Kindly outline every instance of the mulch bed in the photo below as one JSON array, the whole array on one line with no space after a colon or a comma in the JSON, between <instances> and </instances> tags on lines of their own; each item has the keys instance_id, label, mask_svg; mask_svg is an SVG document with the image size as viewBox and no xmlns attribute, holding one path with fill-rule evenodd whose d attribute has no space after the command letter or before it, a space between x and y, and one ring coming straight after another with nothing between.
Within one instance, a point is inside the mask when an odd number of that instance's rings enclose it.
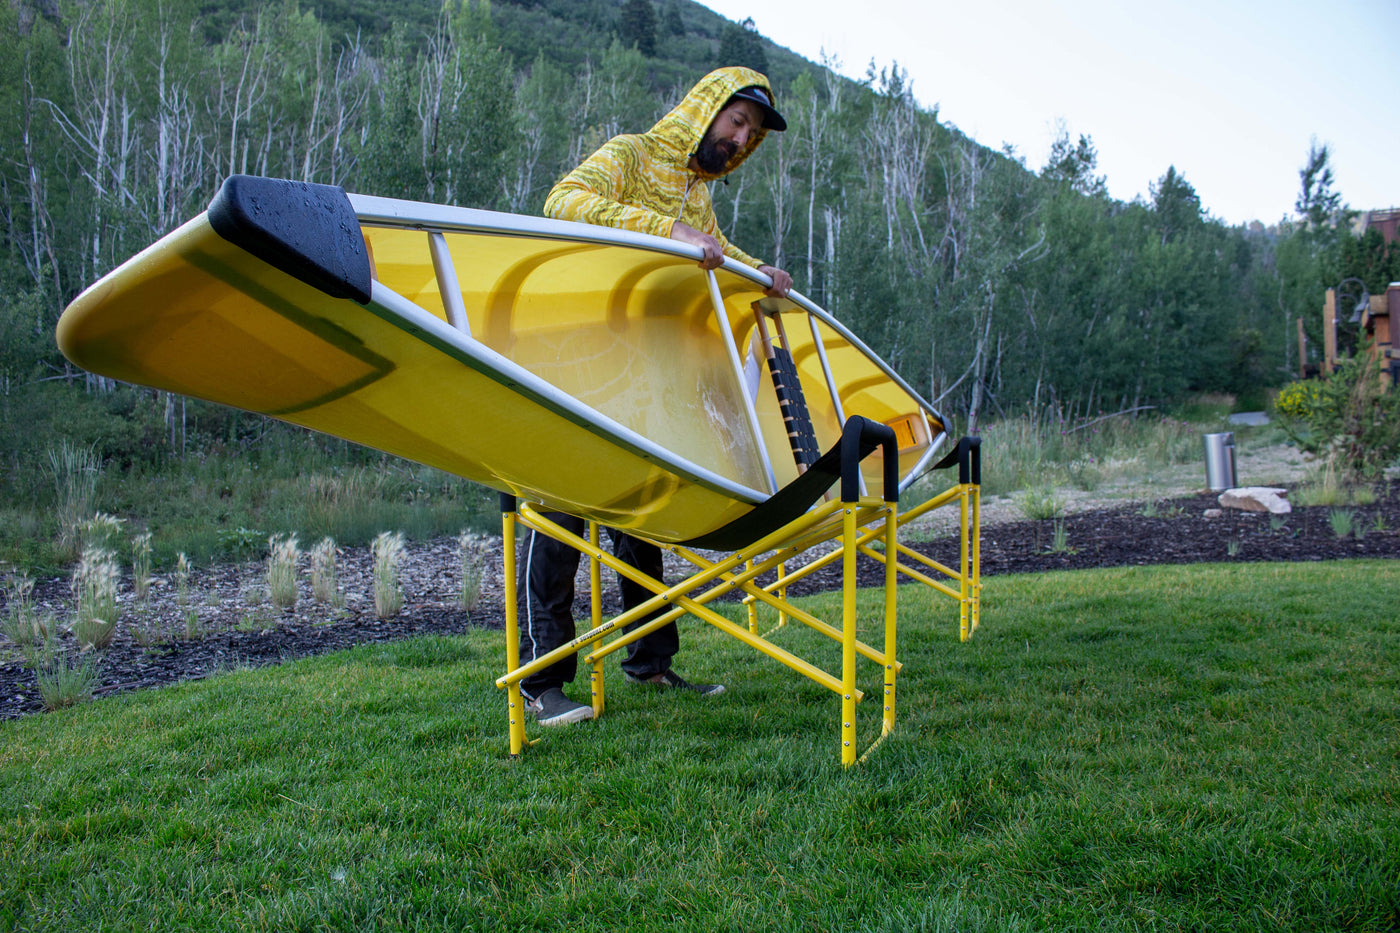
<instances>
[{"instance_id":1,"label":"mulch bed","mask_svg":"<svg viewBox=\"0 0 1400 933\"><path fill-rule=\"evenodd\" d=\"M498 580L486 586L480 606L469 613L455 606L456 555L452 541L411 546L406 561L406 607L391 619L381 621L363 596L334 611L303 598L295 610L276 610L264 604L250 607L249 580L261 573L260 565L216 568L196 578L194 587L207 595L198 607L203 632L188 639L174 626L173 593L167 580L151 601L167 618L167 631L147 647L121 631L101 656L99 696L205 677L234 667L257 666L364 645L418 636L459 634L474 628L502 628L504 621ZM1206 511L1217 507L1214 495L1202 495L1158 502L1151 517L1138 505L1079 513L1061 519L1064 547L1056 551L1055 521L1021 521L983 527L981 552L983 576L1103 567L1210 562L1310 561L1400 557L1400 490L1389 486L1373 505L1349 507L1361 537L1339 538L1332 529L1328 507L1297 508L1285 516L1227 510L1217 517L1205 518ZM9 646L0 650L0 718L14 718L43 710L34 676ZM346 549L341 582L346 592L368 593L369 558L366 549ZM36 586L36 605L51 612L69 601L66 581L54 579ZM956 566L958 549L955 537L910 545L949 566ZM838 570L813 575L789 591L792 596L839 587ZM872 561L862 558L859 572L862 586L879 585L883 571ZM617 612L615 584L608 582L605 603ZM588 614L580 593L579 618Z\"/></svg>"}]
</instances>

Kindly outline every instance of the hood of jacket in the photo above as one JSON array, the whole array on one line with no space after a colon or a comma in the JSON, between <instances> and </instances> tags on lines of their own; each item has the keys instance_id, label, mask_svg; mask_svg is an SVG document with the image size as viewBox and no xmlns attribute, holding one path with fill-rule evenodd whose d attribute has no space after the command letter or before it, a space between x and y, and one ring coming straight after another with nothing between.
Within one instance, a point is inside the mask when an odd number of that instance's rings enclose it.
<instances>
[{"instance_id":1,"label":"hood of jacket","mask_svg":"<svg viewBox=\"0 0 1400 933\"><path fill-rule=\"evenodd\" d=\"M747 67L733 66L715 70L699 81L688 93L682 102L658 121L646 135L670 152L683 166L689 162L715 118L734 94L745 87L756 86L763 88L773 97L771 85L764 75ZM768 130L758 127L719 173L695 172L699 177L707 181L721 177L733 171L754 151L767 135Z\"/></svg>"}]
</instances>

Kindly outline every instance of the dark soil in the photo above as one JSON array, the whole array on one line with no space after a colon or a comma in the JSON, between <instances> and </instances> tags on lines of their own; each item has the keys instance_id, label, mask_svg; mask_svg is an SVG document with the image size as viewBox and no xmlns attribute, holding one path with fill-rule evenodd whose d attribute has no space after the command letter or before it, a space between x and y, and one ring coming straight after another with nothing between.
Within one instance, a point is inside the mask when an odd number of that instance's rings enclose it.
<instances>
[{"instance_id":1,"label":"dark soil","mask_svg":"<svg viewBox=\"0 0 1400 933\"><path fill-rule=\"evenodd\" d=\"M452 635L476 628L503 627L500 580L487 577L478 607L467 613L457 605L460 567L456 541L447 539L409 547L402 576L407 605L395 616L383 621L373 612L370 557L365 548L343 549L338 580L346 602L337 609L311 600L308 583L295 609L276 609L266 602L263 565L222 566L193 576L183 605L170 578L157 579L149 601L137 604L125 580L121 619L114 642L100 653L98 695L155 687L235 668L262 665L368 644L424 635ZM1218 506L1213 495L1203 495L1159 502L1150 517L1141 504L1063 517L1063 546L1056 551L1055 521L1019 521L982 528L982 575L1122 566L1208 562L1295 561L1400 557L1400 491L1388 487L1375 504L1351 507L1354 528L1363 533L1342 539L1333 531L1328 507L1298 508L1284 516L1228 510L1212 518L1205 514ZM0 644L0 718L13 718L43 710L35 676L11 644ZM72 600L65 579L41 580L34 592L35 608L66 626ZM958 563L958 541L953 537L910 545L952 567ZM835 570L814 575L789 592L798 595L840 586ZM862 557L861 586L878 585L883 570ZM617 612L615 583L605 583L605 605ZM580 592L579 617L586 618L585 593ZM490 562L499 578L499 555ZM196 620L193 633L187 624L192 612Z\"/></svg>"}]
</instances>

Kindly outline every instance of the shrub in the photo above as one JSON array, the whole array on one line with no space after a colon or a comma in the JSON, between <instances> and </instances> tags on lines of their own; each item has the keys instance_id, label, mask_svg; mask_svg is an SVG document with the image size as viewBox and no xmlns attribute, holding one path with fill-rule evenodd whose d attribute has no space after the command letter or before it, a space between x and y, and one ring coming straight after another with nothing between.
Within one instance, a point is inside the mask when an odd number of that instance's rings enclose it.
<instances>
[{"instance_id":1,"label":"shrub","mask_svg":"<svg viewBox=\"0 0 1400 933\"><path fill-rule=\"evenodd\" d=\"M1042 520L1056 518L1062 513L1064 505L1052 489L1041 487L1033 487L1028 489L1016 498L1016 504L1023 514L1030 520Z\"/></svg>"},{"instance_id":2,"label":"shrub","mask_svg":"<svg viewBox=\"0 0 1400 933\"><path fill-rule=\"evenodd\" d=\"M234 560L240 560L253 556L258 550L263 533L255 529L240 526L233 528L222 528L217 531L217 537L222 551L232 556Z\"/></svg>"},{"instance_id":3,"label":"shrub","mask_svg":"<svg viewBox=\"0 0 1400 933\"><path fill-rule=\"evenodd\" d=\"M1400 457L1400 391L1386 392L1380 378L1379 360L1364 352L1357 357L1345 360L1325 379L1291 383L1281 391L1275 405L1281 424L1292 441L1306 451L1334 458L1341 469L1350 476L1372 477Z\"/></svg>"}]
</instances>

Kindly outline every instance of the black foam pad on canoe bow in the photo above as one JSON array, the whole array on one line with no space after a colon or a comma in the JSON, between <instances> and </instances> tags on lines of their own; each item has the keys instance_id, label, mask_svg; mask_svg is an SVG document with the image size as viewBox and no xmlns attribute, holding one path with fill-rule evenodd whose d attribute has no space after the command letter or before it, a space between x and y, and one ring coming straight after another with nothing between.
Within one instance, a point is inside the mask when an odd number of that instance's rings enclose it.
<instances>
[{"instance_id":1,"label":"black foam pad on canoe bow","mask_svg":"<svg viewBox=\"0 0 1400 933\"><path fill-rule=\"evenodd\" d=\"M363 305L370 301L372 278L368 253L358 220L344 190L338 187L254 176L234 175L226 179L206 212L211 226L223 238L274 267L335 298L349 298Z\"/></svg>"}]
</instances>

